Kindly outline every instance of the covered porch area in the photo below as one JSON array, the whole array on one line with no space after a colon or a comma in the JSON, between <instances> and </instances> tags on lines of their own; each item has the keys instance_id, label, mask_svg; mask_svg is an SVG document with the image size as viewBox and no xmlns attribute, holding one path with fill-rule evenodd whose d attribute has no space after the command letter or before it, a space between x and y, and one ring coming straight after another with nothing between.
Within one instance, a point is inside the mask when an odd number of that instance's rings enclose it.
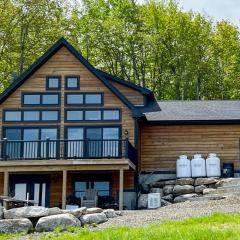
<instances>
[{"instance_id":1,"label":"covered porch area","mask_svg":"<svg viewBox=\"0 0 240 240\"><path fill-rule=\"evenodd\" d=\"M72 199L80 199L84 194L84 190L89 189L96 189L98 193L99 204L103 204L103 199L114 199L115 202L118 209L122 210L124 206L124 191L129 192L134 192L134 177L135 165L128 159L119 159L115 160L105 159L93 159L89 160L60 160L56 161L50 160L4 161L1 162L0 169L0 193L6 196L17 197L16 194L23 193L22 198L26 192L30 195L31 200L34 200L35 204L50 207L56 206L66 210L66 205L71 204Z\"/></svg>"}]
</instances>

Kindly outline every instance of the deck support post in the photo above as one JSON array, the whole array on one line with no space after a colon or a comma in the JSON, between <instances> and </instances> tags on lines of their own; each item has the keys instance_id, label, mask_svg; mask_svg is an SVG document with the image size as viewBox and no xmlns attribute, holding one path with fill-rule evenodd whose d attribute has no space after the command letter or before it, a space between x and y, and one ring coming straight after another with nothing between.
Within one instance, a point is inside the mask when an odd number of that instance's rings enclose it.
<instances>
[{"instance_id":1,"label":"deck support post","mask_svg":"<svg viewBox=\"0 0 240 240\"><path fill-rule=\"evenodd\" d=\"M119 210L123 210L123 190L124 178L124 174L123 169L120 169L119 174Z\"/></svg>"},{"instance_id":2,"label":"deck support post","mask_svg":"<svg viewBox=\"0 0 240 240\"><path fill-rule=\"evenodd\" d=\"M65 170L63 170L62 186L62 209L66 209L66 198L67 182L67 171Z\"/></svg>"},{"instance_id":3,"label":"deck support post","mask_svg":"<svg viewBox=\"0 0 240 240\"><path fill-rule=\"evenodd\" d=\"M8 196L9 192L8 193L9 185L9 173L10 172L6 171L4 173L4 185L3 194L4 196Z\"/></svg>"}]
</instances>

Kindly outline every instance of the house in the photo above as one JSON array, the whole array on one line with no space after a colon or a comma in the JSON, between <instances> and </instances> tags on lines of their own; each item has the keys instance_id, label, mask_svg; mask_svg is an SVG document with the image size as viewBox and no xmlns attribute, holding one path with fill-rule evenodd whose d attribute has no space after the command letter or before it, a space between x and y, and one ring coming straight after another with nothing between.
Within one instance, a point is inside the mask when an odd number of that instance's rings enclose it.
<instances>
[{"instance_id":1,"label":"house","mask_svg":"<svg viewBox=\"0 0 240 240\"><path fill-rule=\"evenodd\" d=\"M98 191L99 205L114 204L121 209L125 206L129 209L135 208L139 182L148 181L155 179L175 177L175 162L179 155L183 154L192 155L197 152L205 154L216 151L223 162L234 162L236 174L239 168L240 105L240 101L216 101L158 102L151 91L94 68L74 47L65 40L61 38L24 73L9 86L0 96L0 135L1 139L0 146L0 194L14 196L20 199L26 199L27 195L33 200L36 205L49 206L58 206L65 208L67 203L76 202L84 195L86 189L94 189Z\"/></svg>"}]
</instances>

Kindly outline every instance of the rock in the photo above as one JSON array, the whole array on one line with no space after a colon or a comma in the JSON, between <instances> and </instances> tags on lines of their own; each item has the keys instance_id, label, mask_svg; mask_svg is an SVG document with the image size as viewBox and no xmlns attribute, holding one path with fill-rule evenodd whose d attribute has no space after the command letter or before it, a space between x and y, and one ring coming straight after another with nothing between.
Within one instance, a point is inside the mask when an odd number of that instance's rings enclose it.
<instances>
[{"instance_id":1,"label":"rock","mask_svg":"<svg viewBox=\"0 0 240 240\"><path fill-rule=\"evenodd\" d=\"M163 195L164 197L163 190L162 188L161 188L151 188L150 193L160 193L161 198Z\"/></svg>"},{"instance_id":2,"label":"rock","mask_svg":"<svg viewBox=\"0 0 240 240\"><path fill-rule=\"evenodd\" d=\"M4 218L3 217L4 211L4 209L1 205L0 208L0 219Z\"/></svg>"},{"instance_id":3,"label":"rock","mask_svg":"<svg viewBox=\"0 0 240 240\"><path fill-rule=\"evenodd\" d=\"M192 178L181 178L176 180L176 185L194 185L194 179Z\"/></svg>"},{"instance_id":4,"label":"rock","mask_svg":"<svg viewBox=\"0 0 240 240\"><path fill-rule=\"evenodd\" d=\"M52 231L57 227L59 226L63 229L61 230L66 230L70 227L81 227L81 223L77 218L70 214L58 214L60 215L55 215L43 217L39 219L36 225L35 230L38 232L47 232Z\"/></svg>"},{"instance_id":5,"label":"rock","mask_svg":"<svg viewBox=\"0 0 240 240\"><path fill-rule=\"evenodd\" d=\"M78 208L73 210L68 210L68 214L69 213L78 218L85 214L86 214L87 210L87 208L85 207L80 207L82 208Z\"/></svg>"},{"instance_id":6,"label":"rock","mask_svg":"<svg viewBox=\"0 0 240 240\"><path fill-rule=\"evenodd\" d=\"M202 194L204 189L208 188L204 185L198 185L200 186L195 186L195 193L201 193Z\"/></svg>"},{"instance_id":7,"label":"rock","mask_svg":"<svg viewBox=\"0 0 240 240\"><path fill-rule=\"evenodd\" d=\"M175 185L173 189L173 195L177 196L186 194L190 194L194 192L194 187L191 185L182 185L184 186L179 185Z\"/></svg>"},{"instance_id":8,"label":"rock","mask_svg":"<svg viewBox=\"0 0 240 240\"><path fill-rule=\"evenodd\" d=\"M118 216L123 216L123 212L121 211L115 211L115 214Z\"/></svg>"},{"instance_id":9,"label":"rock","mask_svg":"<svg viewBox=\"0 0 240 240\"><path fill-rule=\"evenodd\" d=\"M163 191L164 195L167 195L172 194L174 186L175 185L167 185L163 187Z\"/></svg>"},{"instance_id":10,"label":"rock","mask_svg":"<svg viewBox=\"0 0 240 240\"><path fill-rule=\"evenodd\" d=\"M118 216L115 212L114 209L107 209L102 212L106 215L107 218L114 218Z\"/></svg>"},{"instance_id":11,"label":"rock","mask_svg":"<svg viewBox=\"0 0 240 240\"><path fill-rule=\"evenodd\" d=\"M33 228L32 224L30 220L26 218L23 218L19 219L6 219L0 220L0 233L26 233L30 232Z\"/></svg>"},{"instance_id":12,"label":"rock","mask_svg":"<svg viewBox=\"0 0 240 240\"><path fill-rule=\"evenodd\" d=\"M218 182L214 185L217 187L229 187L236 186L240 186L240 178L225 178L227 179L222 179L218 180Z\"/></svg>"},{"instance_id":13,"label":"rock","mask_svg":"<svg viewBox=\"0 0 240 240\"><path fill-rule=\"evenodd\" d=\"M217 190L218 189L211 188L207 188L203 190L203 195L210 194L214 194Z\"/></svg>"},{"instance_id":14,"label":"rock","mask_svg":"<svg viewBox=\"0 0 240 240\"><path fill-rule=\"evenodd\" d=\"M141 187L141 193L145 194L149 193L150 189L151 188L149 184L141 184L140 189Z\"/></svg>"},{"instance_id":15,"label":"rock","mask_svg":"<svg viewBox=\"0 0 240 240\"><path fill-rule=\"evenodd\" d=\"M148 206L148 194L141 194L138 199L138 208L141 209L146 209Z\"/></svg>"},{"instance_id":16,"label":"rock","mask_svg":"<svg viewBox=\"0 0 240 240\"><path fill-rule=\"evenodd\" d=\"M193 199L191 198L195 198L199 196L195 193L191 193L193 194L186 194L178 196L174 199L174 203L178 203L187 201Z\"/></svg>"},{"instance_id":17,"label":"rock","mask_svg":"<svg viewBox=\"0 0 240 240\"><path fill-rule=\"evenodd\" d=\"M201 185L206 185L215 184L219 181L215 178L196 178L195 181L194 185L196 186Z\"/></svg>"},{"instance_id":18,"label":"rock","mask_svg":"<svg viewBox=\"0 0 240 240\"><path fill-rule=\"evenodd\" d=\"M167 185L175 185L175 180L166 180L162 181L158 181L154 183L153 183L150 185L154 188L162 188Z\"/></svg>"},{"instance_id":19,"label":"rock","mask_svg":"<svg viewBox=\"0 0 240 240\"><path fill-rule=\"evenodd\" d=\"M11 219L28 218L37 218L41 217L48 216L49 211L48 208L37 206L28 206L26 207L16 208L4 211L4 218L7 219Z\"/></svg>"},{"instance_id":20,"label":"rock","mask_svg":"<svg viewBox=\"0 0 240 240\"><path fill-rule=\"evenodd\" d=\"M160 198L162 199L169 202L173 202L174 196L173 198L173 194L169 194Z\"/></svg>"},{"instance_id":21,"label":"rock","mask_svg":"<svg viewBox=\"0 0 240 240\"><path fill-rule=\"evenodd\" d=\"M95 207L93 208L87 208L86 210L86 214L90 214L99 213L103 212L103 209Z\"/></svg>"},{"instance_id":22,"label":"rock","mask_svg":"<svg viewBox=\"0 0 240 240\"><path fill-rule=\"evenodd\" d=\"M54 208L49 208L48 210L48 214L49 216L52 215L62 214L62 210L61 209L57 207L52 207Z\"/></svg>"},{"instance_id":23,"label":"rock","mask_svg":"<svg viewBox=\"0 0 240 240\"><path fill-rule=\"evenodd\" d=\"M167 206L172 204L172 203L163 199L161 199L161 205L162 207Z\"/></svg>"},{"instance_id":24,"label":"rock","mask_svg":"<svg viewBox=\"0 0 240 240\"><path fill-rule=\"evenodd\" d=\"M101 213L96 213L83 215L80 219L83 225L88 224L95 224L93 223L98 224L103 223L107 221L108 221L108 220L105 214L103 212Z\"/></svg>"}]
</instances>

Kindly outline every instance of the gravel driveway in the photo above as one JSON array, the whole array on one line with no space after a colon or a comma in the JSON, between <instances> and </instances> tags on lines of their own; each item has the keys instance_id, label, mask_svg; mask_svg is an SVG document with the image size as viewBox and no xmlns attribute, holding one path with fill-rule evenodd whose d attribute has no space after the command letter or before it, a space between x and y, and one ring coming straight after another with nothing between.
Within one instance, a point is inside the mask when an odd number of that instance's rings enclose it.
<instances>
[{"instance_id":1,"label":"gravel driveway","mask_svg":"<svg viewBox=\"0 0 240 240\"><path fill-rule=\"evenodd\" d=\"M233 196L220 200L210 200L200 201L186 202L175 204L160 208L156 210L124 211L123 216L109 220L108 222L98 225L98 228L103 228L117 226L122 226L137 227L166 220L179 220L199 216L209 215L215 212L232 213L240 213L240 197Z\"/></svg>"}]
</instances>

